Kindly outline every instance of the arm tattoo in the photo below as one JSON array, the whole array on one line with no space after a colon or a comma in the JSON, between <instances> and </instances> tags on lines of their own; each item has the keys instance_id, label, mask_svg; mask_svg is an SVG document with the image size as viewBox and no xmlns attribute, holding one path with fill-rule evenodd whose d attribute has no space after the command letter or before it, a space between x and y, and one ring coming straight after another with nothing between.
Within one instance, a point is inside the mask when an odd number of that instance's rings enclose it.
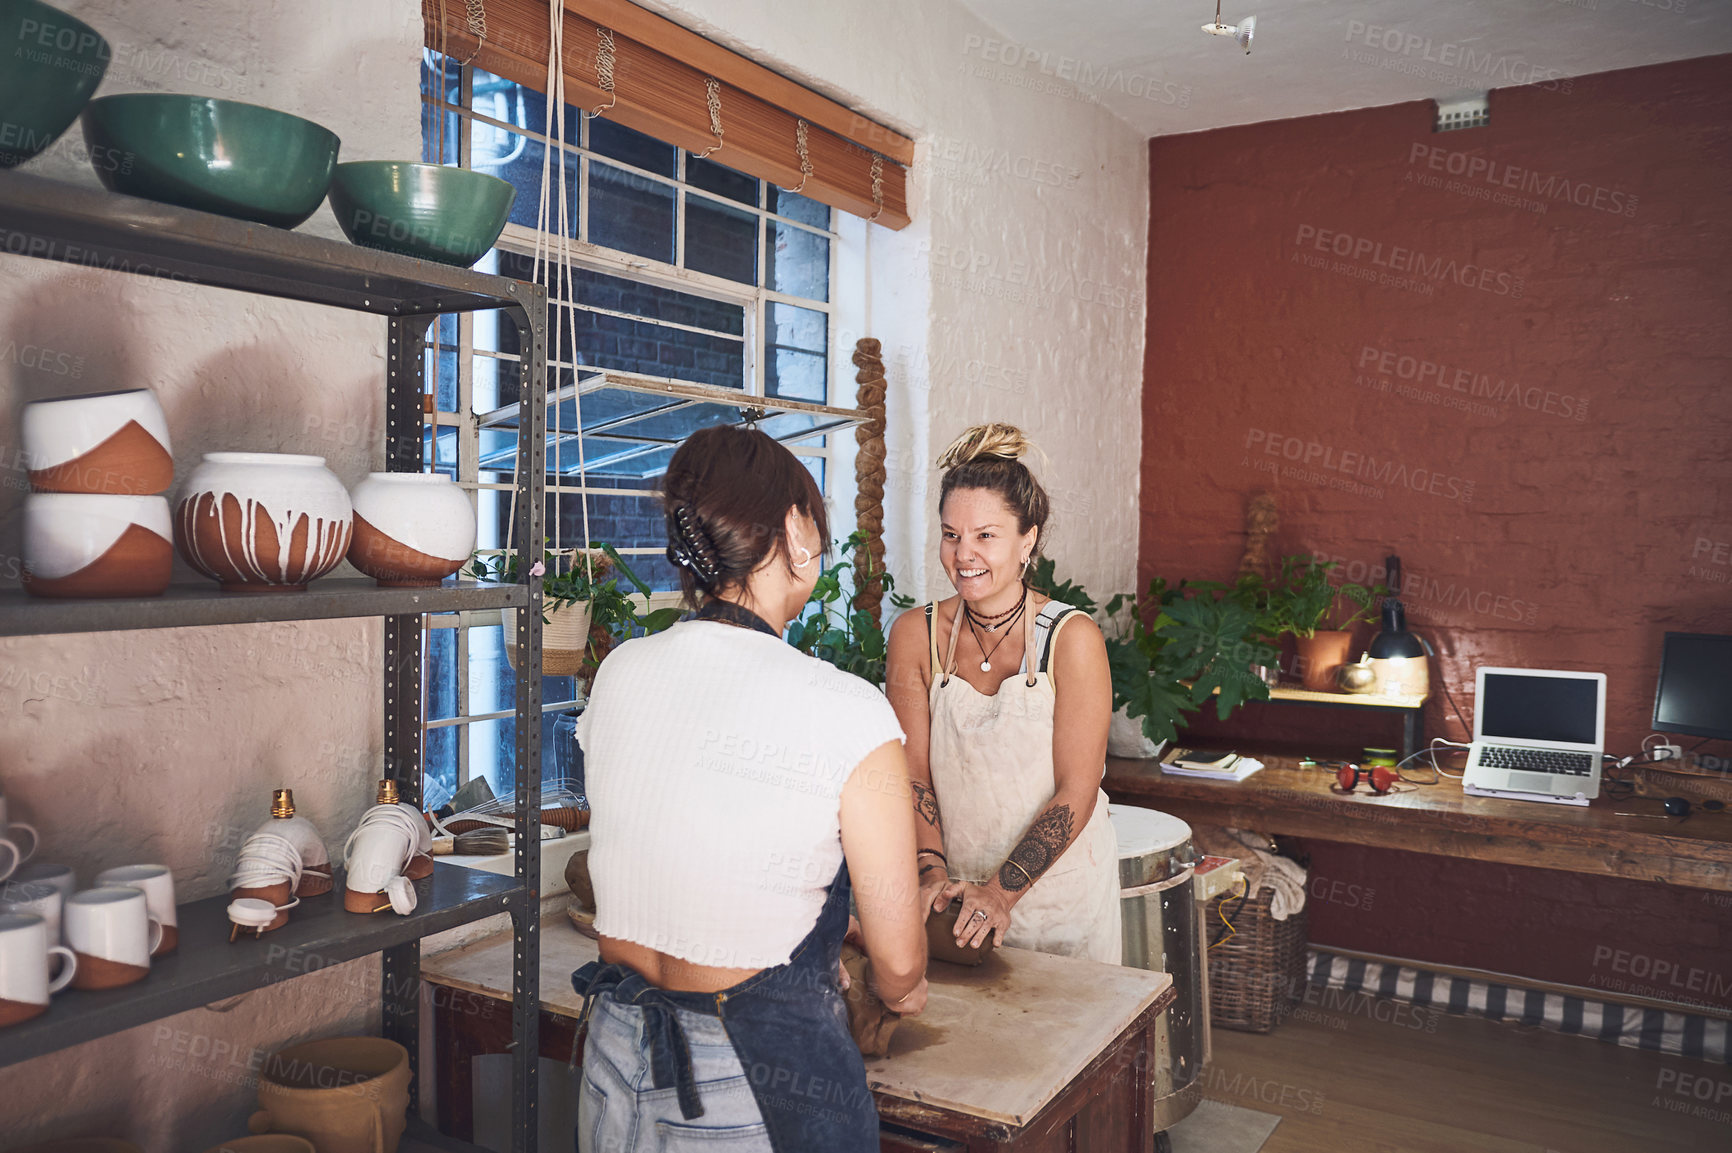
<instances>
[{"instance_id":1,"label":"arm tattoo","mask_svg":"<svg viewBox=\"0 0 1732 1153\"><path fill-rule=\"evenodd\" d=\"M937 798L933 789L919 782L910 782L916 812L930 827L940 828L940 815Z\"/></svg>"},{"instance_id":2,"label":"arm tattoo","mask_svg":"<svg viewBox=\"0 0 1732 1153\"><path fill-rule=\"evenodd\" d=\"M998 871L998 880L1004 891L1013 892L1028 887L1056 861L1071 841L1074 819L1070 805L1054 805L1039 816Z\"/></svg>"}]
</instances>

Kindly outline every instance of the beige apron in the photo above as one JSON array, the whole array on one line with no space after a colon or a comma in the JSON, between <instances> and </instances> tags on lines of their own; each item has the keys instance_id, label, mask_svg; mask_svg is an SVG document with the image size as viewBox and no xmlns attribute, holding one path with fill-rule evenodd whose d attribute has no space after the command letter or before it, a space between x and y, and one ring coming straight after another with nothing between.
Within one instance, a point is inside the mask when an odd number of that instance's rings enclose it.
<instances>
[{"instance_id":1,"label":"beige apron","mask_svg":"<svg viewBox=\"0 0 1732 1153\"><path fill-rule=\"evenodd\" d=\"M1022 668L989 697L955 674L955 653L962 613L959 607L942 665L937 650L935 605L926 606L931 663L929 768L942 815L945 849L952 876L979 883L992 877L1056 793L1053 754L1055 691L1048 665L1055 624L1071 607L1051 601L1037 614L1024 614L1025 648ZM1104 792L1100 792L1088 822L1062 855L1013 908L1005 945L1117 964L1122 962L1117 849Z\"/></svg>"}]
</instances>

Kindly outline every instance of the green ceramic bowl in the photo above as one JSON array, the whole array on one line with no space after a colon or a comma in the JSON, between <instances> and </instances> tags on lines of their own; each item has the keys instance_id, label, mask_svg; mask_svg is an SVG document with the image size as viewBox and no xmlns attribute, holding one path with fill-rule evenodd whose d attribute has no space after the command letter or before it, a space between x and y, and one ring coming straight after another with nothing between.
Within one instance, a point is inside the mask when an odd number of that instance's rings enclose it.
<instances>
[{"instance_id":1,"label":"green ceramic bowl","mask_svg":"<svg viewBox=\"0 0 1732 1153\"><path fill-rule=\"evenodd\" d=\"M331 206L342 229L355 244L462 267L471 266L494 245L508 219L517 190L507 181L476 171L421 163L381 161L362 161L337 164L330 190Z\"/></svg>"},{"instance_id":2,"label":"green ceramic bowl","mask_svg":"<svg viewBox=\"0 0 1732 1153\"><path fill-rule=\"evenodd\" d=\"M341 140L327 129L301 117L256 105L205 97L169 94L129 94L97 98L86 107L81 120L98 176L107 187L117 192L284 228L299 226L319 207L329 187Z\"/></svg>"},{"instance_id":3,"label":"green ceramic bowl","mask_svg":"<svg viewBox=\"0 0 1732 1153\"><path fill-rule=\"evenodd\" d=\"M0 0L0 97L0 168L14 167L38 155L62 135L85 106L103 78L112 56L107 40L84 23L38 0Z\"/></svg>"}]
</instances>

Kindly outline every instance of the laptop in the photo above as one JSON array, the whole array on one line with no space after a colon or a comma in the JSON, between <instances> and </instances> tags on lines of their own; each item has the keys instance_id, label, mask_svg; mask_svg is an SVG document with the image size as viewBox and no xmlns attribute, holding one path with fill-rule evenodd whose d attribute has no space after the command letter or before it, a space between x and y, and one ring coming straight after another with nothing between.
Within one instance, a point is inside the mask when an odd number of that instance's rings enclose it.
<instances>
[{"instance_id":1,"label":"laptop","mask_svg":"<svg viewBox=\"0 0 1732 1153\"><path fill-rule=\"evenodd\" d=\"M1463 782L1465 792L1584 805L1599 794L1606 704L1606 674L1600 673L1490 667L1477 669L1474 734Z\"/></svg>"}]
</instances>

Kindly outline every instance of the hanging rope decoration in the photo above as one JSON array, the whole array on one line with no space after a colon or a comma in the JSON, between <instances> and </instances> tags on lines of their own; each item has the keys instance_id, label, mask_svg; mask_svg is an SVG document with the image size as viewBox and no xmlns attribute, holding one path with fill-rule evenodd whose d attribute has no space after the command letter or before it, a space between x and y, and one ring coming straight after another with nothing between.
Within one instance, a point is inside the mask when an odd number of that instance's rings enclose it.
<instances>
[{"instance_id":1,"label":"hanging rope decoration","mask_svg":"<svg viewBox=\"0 0 1732 1153\"><path fill-rule=\"evenodd\" d=\"M876 210L866 219L868 223L875 222L882 214L884 210L883 179L884 159L881 155L874 154L870 171L872 197Z\"/></svg>"},{"instance_id":2,"label":"hanging rope decoration","mask_svg":"<svg viewBox=\"0 0 1732 1153\"><path fill-rule=\"evenodd\" d=\"M476 47L462 63L463 67L469 65L477 56L486 42L488 32L485 8L485 0L465 0L467 22L471 33L477 37Z\"/></svg>"},{"instance_id":3,"label":"hanging rope decoration","mask_svg":"<svg viewBox=\"0 0 1732 1153\"><path fill-rule=\"evenodd\" d=\"M597 117L617 104L614 69L616 57L616 47L612 30L597 25L597 43L595 69L598 86L610 96L608 102L587 114L591 119Z\"/></svg>"},{"instance_id":4,"label":"hanging rope decoration","mask_svg":"<svg viewBox=\"0 0 1732 1153\"><path fill-rule=\"evenodd\" d=\"M704 152L692 154L698 158L707 157L722 148L724 132L721 121L721 101L719 81L709 76L706 80L706 99L710 122L710 128L716 142Z\"/></svg>"},{"instance_id":5,"label":"hanging rope decoration","mask_svg":"<svg viewBox=\"0 0 1732 1153\"><path fill-rule=\"evenodd\" d=\"M808 125L804 119L798 119L796 129L796 150L802 175L799 185L786 191L795 194L801 193L812 175L813 169L808 148Z\"/></svg>"},{"instance_id":6,"label":"hanging rope decoration","mask_svg":"<svg viewBox=\"0 0 1732 1153\"><path fill-rule=\"evenodd\" d=\"M887 470L885 437L887 389L880 342L874 338L858 339L851 359L857 369L857 407L868 419L854 430L858 447L856 459L857 494L855 499L857 527L867 534L866 542L855 559L857 574L867 572L875 574L872 580L858 586L853 608L867 612L880 624L884 589L881 574L884 568L884 501Z\"/></svg>"}]
</instances>

